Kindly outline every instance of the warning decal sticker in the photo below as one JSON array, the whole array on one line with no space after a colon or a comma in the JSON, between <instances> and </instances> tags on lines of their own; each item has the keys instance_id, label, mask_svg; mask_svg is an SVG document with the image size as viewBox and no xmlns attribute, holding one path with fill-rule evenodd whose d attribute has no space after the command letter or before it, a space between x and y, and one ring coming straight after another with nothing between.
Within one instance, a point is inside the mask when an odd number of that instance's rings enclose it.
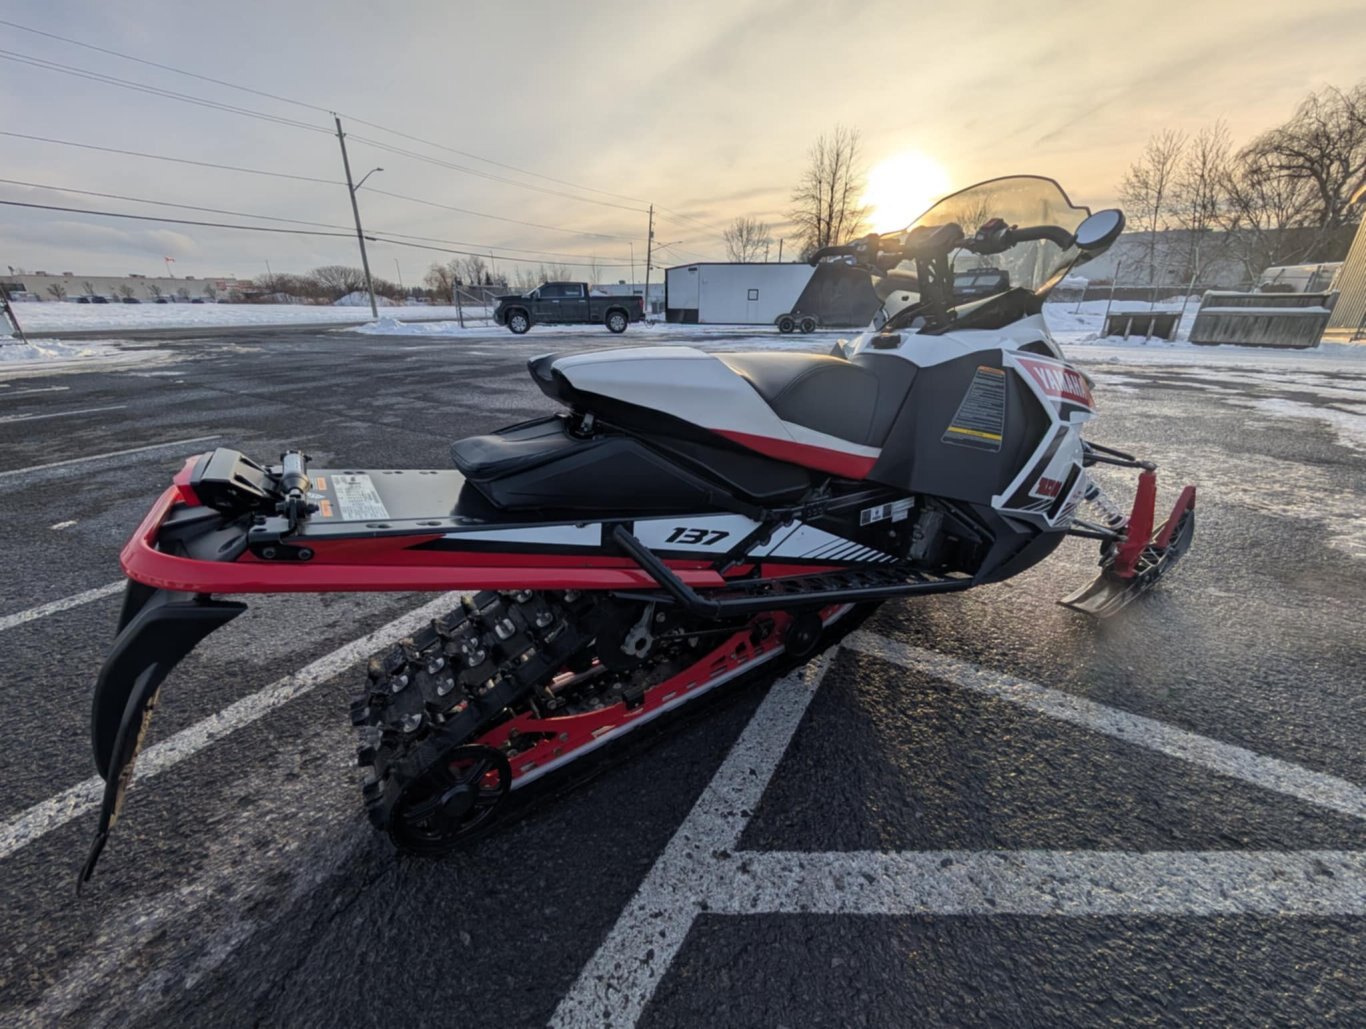
<instances>
[{"instance_id":1,"label":"warning decal sticker","mask_svg":"<svg viewBox=\"0 0 1366 1029\"><path fill-rule=\"evenodd\" d=\"M942 438L944 443L997 452L1001 449L1005 419L1006 397L1006 372L1001 369L984 365L978 367L966 393Z\"/></svg>"},{"instance_id":2,"label":"warning decal sticker","mask_svg":"<svg viewBox=\"0 0 1366 1029\"><path fill-rule=\"evenodd\" d=\"M365 474L334 474L332 476L332 489L342 521L367 521L388 519L388 513L373 484L370 476Z\"/></svg>"}]
</instances>

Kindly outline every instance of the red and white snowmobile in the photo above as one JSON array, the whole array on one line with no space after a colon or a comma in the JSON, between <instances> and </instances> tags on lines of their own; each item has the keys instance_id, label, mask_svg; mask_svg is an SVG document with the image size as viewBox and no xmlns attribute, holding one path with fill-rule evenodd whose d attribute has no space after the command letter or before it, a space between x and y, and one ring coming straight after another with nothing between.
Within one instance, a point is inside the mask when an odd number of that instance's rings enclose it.
<instances>
[{"instance_id":1,"label":"red and white snowmobile","mask_svg":"<svg viewBox=\"0 0 1366 1029\"><path fill-rule=\"evenodd\" d=\"M710 354L688 347L654 347L532 359L529 372L561 412L453 444L454 470L319 469L295 451L268 469L227 448L190 458L121 553L129 582L116 642L95 684L93 754L107 785L96 837L81 876L87 880L113 826L162 681L197 643L246 609L228 594L370 590L480 590L422 632L374 658L352 706L369 817L403 849L439 854L493 823L511 793L734 678L812 657L878 602L997 583L1043 560L1069 534L1101 540L1100 577L1063 603L1094 615L1108 615L1151 586L1185 552L1194 531L1194 489L1185 489L1167 521L1156 524L1154 466L1081 438L1096 410L1088 377L1065 361L1041 318L1042 300L1072 267L1106 250L1123 229L1122 213L1075 207L1052 179L1017 176L985 182L944 199L907 230L817 252L865 267L883 304L870 329L830 355L777 352ZM1097 462L1140 470L1135 502L1126 517L1087 473ZM955 274L995 268L1001 289L988 297L955 295ZM1085 503L1100 511L1094 522L1077 514Z\"/></svg>"}]
</instances>

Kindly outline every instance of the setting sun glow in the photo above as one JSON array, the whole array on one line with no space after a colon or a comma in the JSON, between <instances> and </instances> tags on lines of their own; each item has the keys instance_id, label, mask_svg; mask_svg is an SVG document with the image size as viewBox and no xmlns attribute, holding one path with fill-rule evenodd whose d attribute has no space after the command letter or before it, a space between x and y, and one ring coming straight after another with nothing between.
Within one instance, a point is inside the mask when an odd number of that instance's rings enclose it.
<instances>
[{"instance_id":1,"label":"setting sun glow","mask_svg":"<svg viewBox=\"0 0 1366 1029\"><path fill-rule=\"evenodd\" d=\"M885 158L870 169L862 202L870 208L868 221L876 232L891 232L904 228L920 215L939 197L948 191L950 185L948 175L935 160L917 151L905 151Z\"/></svg>"}]
</instances>

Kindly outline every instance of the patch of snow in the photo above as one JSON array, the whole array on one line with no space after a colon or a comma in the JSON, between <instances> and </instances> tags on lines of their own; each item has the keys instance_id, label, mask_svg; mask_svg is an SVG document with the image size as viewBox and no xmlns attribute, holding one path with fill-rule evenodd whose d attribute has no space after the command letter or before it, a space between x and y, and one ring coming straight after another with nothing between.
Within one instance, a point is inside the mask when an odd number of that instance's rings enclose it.
<instances>
[{"instance_id":1,"label":"patch of snow","mask_svg":"<svg viewBox=\"0 0 1366 1029\"><path fill-rule=\"evenodd\" d=\"M64 370L96 365L104 366L166 361L172 358L168 353L150 349L125 350L111 341L90 341L72 342L31 338L25 343L14 340L0 339L0 377L20 377L37 370Z\"/></svg>"},{"instance_id":2,"label":"patch of snow","mask_svg":"<svg viewBox=\"0 0 1366 1029\"><path fill-rule=\"evenodd\" d=\"M1244 402L1240 405L1260 411L1275 417L1312 419L1324 422L1333 428L1341 444L1355 450L1366 451L1366 416L1351 413L1334 408L1316 406L1282 398L1264 398Z\"/></svg>"},{"instance_id":3,"label":"patch of snow","mask_svg":"<svg viewBox=\"0 0 1366 1029\"><path fill-rule=\"evenodd\" d=\"M353 291L334 302L332 306L345 307L370 307L370 295L363 291ZM375 303L377 307L398 307L403 305L389 298L376 294Z\"/></svg>"}]
</instances>

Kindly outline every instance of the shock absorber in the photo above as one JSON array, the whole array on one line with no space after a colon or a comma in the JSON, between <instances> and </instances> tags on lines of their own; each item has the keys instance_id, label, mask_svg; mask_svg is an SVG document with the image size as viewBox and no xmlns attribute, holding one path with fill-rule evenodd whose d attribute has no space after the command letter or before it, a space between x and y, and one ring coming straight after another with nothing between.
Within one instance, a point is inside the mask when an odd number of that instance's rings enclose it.
<instances>
[{"instance_id":1,"label":"shock absorber","mask_svg":"<svg viewBox=\"0 0 1366 1029\"><path fill-rule=\"evenodd\" d=\"M1124 513L1088 475L1082 498L1100 512L1104 522L1110 528L1117 531L1124 529L1127 525L1128 519Z\"/></svg>"}]
</instances>

